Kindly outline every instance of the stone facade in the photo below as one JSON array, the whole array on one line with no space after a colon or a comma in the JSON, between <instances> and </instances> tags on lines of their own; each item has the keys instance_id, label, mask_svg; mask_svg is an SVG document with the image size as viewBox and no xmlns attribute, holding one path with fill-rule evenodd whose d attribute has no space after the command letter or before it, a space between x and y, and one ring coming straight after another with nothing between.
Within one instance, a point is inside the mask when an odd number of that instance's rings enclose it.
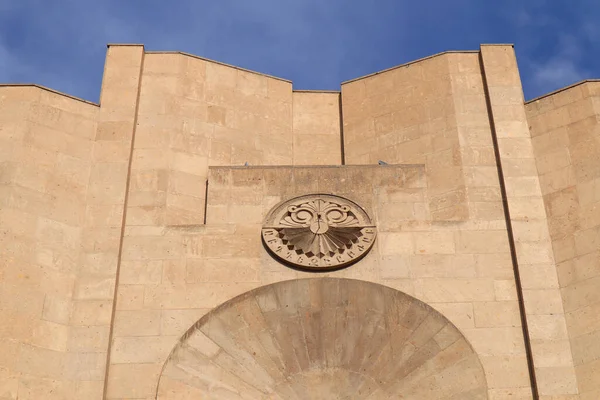
<instances>
[{"instance_id":1,"label":"stone facade","mask_svg":"<svg viewBox=\"0 0 600 400\"><path fill-rule=\"evenodd\" d=\"M99 106L30 84L0 87L0 400L63 399L149 400L154 399L379 399L386 398L523 400L596 400L600 393L600 82L585 82L525 104L513 48L509 45L482 45L479 51L447 52L342 84L340 92L294 91L290 82L182 53L147 52L141 45L109 45ZM260 238L265 218L275 206L300 196L333 194L360 206L376 228L376 241L354 264L338 270L310 271L298 260L283 261Z\"/></svg>"}]
</instances>

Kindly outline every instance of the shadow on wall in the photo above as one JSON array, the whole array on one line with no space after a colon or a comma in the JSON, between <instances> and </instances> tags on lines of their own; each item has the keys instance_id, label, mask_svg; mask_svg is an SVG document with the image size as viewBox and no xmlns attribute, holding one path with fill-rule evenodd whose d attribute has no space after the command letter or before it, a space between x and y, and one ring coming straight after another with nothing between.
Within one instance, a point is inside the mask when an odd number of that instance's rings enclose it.
<instances>
[{"instance_id":1,"label":"shadow on wall","mask_svg":"<svg viewBox=\"0 0 600 400\"><path fill-rule=\"evenodd\" d=\"M315 278L280 282L250 291L223 304L202 318L180 339L165 364L158 386L157 400L224 399L377 399L398 398L431 399L488 399L484 372L477 355L457 328L439 313L419 300L388 287L363 281L331 278Z\"/></svg>"}]
</instances>

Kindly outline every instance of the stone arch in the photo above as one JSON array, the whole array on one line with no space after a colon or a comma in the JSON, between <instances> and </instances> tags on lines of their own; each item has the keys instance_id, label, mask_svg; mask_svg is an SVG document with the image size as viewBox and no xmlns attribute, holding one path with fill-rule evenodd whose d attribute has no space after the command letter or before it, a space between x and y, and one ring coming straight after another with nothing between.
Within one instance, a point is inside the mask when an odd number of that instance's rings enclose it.
<instances>
[{"instance_id":1,"label":"stone arch","mask_svg":"<svg viewBox=\"0 0 600 400\"><path fill-rule=\"evenodd\" d=\"M484 372L476 353L458 329L437 311L417 299L382 285L357 280L330 278L314 278L279 282L250 291L221 305L199 320L181 338L165 363L157 389L157 400L228 399L279 399L283 400L318 399L487 399L487 387Z\"/></svg>"}]
</instances>

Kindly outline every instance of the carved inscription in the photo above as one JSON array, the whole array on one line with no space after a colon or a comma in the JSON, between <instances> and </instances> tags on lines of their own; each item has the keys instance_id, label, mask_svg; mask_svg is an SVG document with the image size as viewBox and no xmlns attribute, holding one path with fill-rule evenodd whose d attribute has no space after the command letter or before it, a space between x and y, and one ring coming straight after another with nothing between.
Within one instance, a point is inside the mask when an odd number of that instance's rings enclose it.
<instances>
[{"instance_id":1,"label":"carved inscription","mask_svg":"<svg viewBox=\"0 0 600 400\"><path fill-rule=\"evenodd\" d=\"M337 196L316 194L294 198L275 207L268 215L262 230L263 242L274 256L296 267L312 270L322 270L342 268L360 260L371 248L376 238L376 230L368 215L361 207L347 199Z\"/></svg>"}]
</instances>

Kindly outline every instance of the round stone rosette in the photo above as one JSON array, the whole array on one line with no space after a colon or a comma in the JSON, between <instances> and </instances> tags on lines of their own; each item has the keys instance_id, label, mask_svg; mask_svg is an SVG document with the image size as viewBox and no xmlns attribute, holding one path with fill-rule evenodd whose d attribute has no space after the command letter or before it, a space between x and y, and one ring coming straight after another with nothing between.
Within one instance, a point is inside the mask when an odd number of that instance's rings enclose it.
<instances>
[{"instance_id":1,"label":"round stone rosette","mask_svg":"<svg viewBox=\"0 0 600 400\"><path fill-rule=\"evenodd\" d=\"M372 247L376 237L376 229L366 211L359 205L343 197L325 194L312 194L294 198L277 205L268 214L262 229L263 242L273 256L291 266L308 270L332 270L346 267L361 259Z\"/></svg>"}]
</instances>

